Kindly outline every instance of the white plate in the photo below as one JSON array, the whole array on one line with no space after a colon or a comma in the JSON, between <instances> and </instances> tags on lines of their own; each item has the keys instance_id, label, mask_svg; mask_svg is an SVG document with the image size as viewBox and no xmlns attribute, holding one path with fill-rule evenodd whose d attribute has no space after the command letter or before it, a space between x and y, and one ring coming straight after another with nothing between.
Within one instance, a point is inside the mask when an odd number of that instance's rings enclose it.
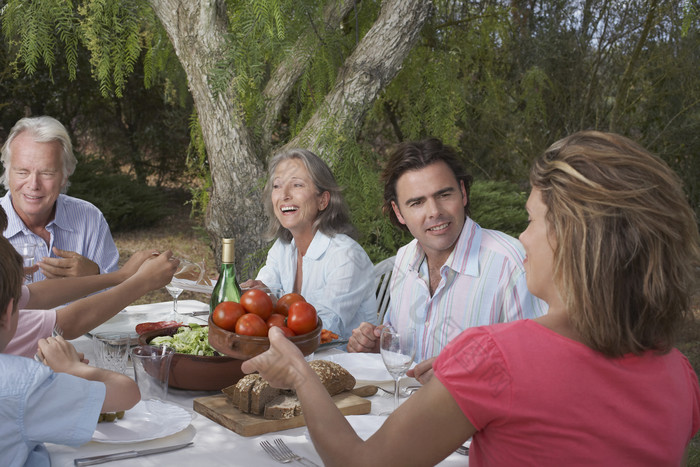
<instances>
[{"instance_id":1,"label":"white plate","mask_svg":"<svg viewBox=\"0 0 700 467\"><path fill-rule=\"evenodd\" d=\"M380 353L340 353L321 357L324 359L332 361L342 366L354 376L356 380L367 381L393 381L393 379L386 369Z\"/></svg>"},{"instance_id":2,"label":"white plate","mask_svg":"<svg viewBox=\"0 0 700 467\"><path fill-rule=\"evenodd\" d=\"M161 438L180 432L189 426L192 419L192 414L181 407L161 401L140 401L136 406L126 412L124 418L111 422L99 422L91 440L98 442L115 444L145 441Z\"/></svg>"},{"instance_id":3,"label":"white plate","mask_svg":"<svg viewBox=\"0 0 700 467\"><path fill-rule=\"evenodd\" d=\"M146 322L154 322L172 319L171 310L172 312L173 301L142 305L130 306L99 326L93 329L89 334L93 335L100 332L116 332L133 333L136 337L135 325ZM202 324L201 321L187 316L196 311L208 311L209 305L196 300L178 300L178 313L180 316L175 320L185 322L186 325L192 322ZM206 323L208 316L201 316Z\"/></svg>"}]
</instances>

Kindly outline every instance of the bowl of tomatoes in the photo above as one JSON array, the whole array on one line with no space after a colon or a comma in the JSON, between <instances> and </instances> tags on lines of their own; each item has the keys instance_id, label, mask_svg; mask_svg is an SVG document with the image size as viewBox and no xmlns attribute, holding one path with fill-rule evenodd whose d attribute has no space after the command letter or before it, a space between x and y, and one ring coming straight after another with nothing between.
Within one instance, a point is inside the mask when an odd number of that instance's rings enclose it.
<instances>
[{"instance_id":1,"label":"bowl of tomatoes","mask_svg":"<svg viewBox=\"0 0 700 467\"><path fill-rule=\"evenodd\" d=\"M221 302L209 317L209 344L221 354L241 360L247 360L269 349L270 345L268 335L269 329L276 326L306 355L313 353L320 345L322 321L317 315L315 308L299 294L285 294L278 299L261 289L248 289L241 296L240 303L232 302Z\"/></svg>"}]
</instances>

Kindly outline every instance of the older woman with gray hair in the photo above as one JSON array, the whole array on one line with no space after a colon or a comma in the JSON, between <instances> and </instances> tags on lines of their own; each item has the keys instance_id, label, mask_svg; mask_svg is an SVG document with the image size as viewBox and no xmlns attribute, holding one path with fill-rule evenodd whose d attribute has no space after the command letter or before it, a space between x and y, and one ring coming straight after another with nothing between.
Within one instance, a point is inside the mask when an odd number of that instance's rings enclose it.
<instances>
[{"instance_id":1,"label":"older woman with gray hair","mask_svg":"<svg viewBox=\"0 0 700 467\"><path fill-rule=\"evenodd\" d=\"M265 206L269 217L268 238L275 241L268 253L266 264L259 272L256 279L243 282L242 287L261 287L280 288L286 293L299 293L316 308L325 328L347 339L354 328L364 321L375 323L377 309L373 278L373 264L364 250L354 239L355 230L351 223L347 206L341 195L341 190L327 164L312 152L304 149L293 149L273 156L269 164L269 176L264 192Z\"/></svg>"}]
</instances>

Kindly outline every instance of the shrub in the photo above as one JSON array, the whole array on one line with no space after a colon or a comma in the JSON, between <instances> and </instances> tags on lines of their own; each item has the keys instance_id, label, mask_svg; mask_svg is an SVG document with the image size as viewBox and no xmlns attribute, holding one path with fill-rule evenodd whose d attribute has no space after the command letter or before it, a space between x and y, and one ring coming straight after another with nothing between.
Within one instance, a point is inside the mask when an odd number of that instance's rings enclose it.
<instances>
[{"instance_id":1,"label":"shrub","mask_svg":"<svg viewBox=\"0 0 700 467\"><path fill-rule=\"evenodd\" d=\"M113 232L148 227L170 214L169 210L166 205L166 195L162 190L136 181L133 177L110 168L105 162L99 159L85 159L77 155L79 161L76 171L70 179L71 184L68 190L69 195L91 202L101 210Z\"/></svg>"},{"instance_id":2,"label":"shrub","mask_svg":"<svg viewBox=\"0 0 700 467\"><path fill-rule=\"evenodd\" d=\"M525 209L525 204L528 195L515 184L503 181L484 181L476 180L471 189L471 206L472 218L484 228L502 231L516 238L527 226L527 213Z\"/></svg>"}]
</instances>

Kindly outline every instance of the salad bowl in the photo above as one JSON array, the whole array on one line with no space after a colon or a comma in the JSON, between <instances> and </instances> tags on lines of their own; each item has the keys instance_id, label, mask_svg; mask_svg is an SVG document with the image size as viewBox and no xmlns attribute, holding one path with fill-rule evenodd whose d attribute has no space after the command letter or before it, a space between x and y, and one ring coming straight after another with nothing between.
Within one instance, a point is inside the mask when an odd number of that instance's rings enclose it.
<instances>
[{"instance_id":1,"label":"salad bowl","mask_svg":"<svg viewBox=\"0 0 700 467\"><path fill-rule=\"evenodd\" d=\"M220 390L236 383L243 375L241 368L242 361L228 356L220 355L209 356L203 355L196 355L176 351L171 362L168 384L171 388L190 390L213 391ZM157 337L164 336L174 336L181 326L171 326L150 331L139 336L139 345L151 345L151 341ZM201 327L206 329L206 325Z\"/></svg>"}]
</instances>

